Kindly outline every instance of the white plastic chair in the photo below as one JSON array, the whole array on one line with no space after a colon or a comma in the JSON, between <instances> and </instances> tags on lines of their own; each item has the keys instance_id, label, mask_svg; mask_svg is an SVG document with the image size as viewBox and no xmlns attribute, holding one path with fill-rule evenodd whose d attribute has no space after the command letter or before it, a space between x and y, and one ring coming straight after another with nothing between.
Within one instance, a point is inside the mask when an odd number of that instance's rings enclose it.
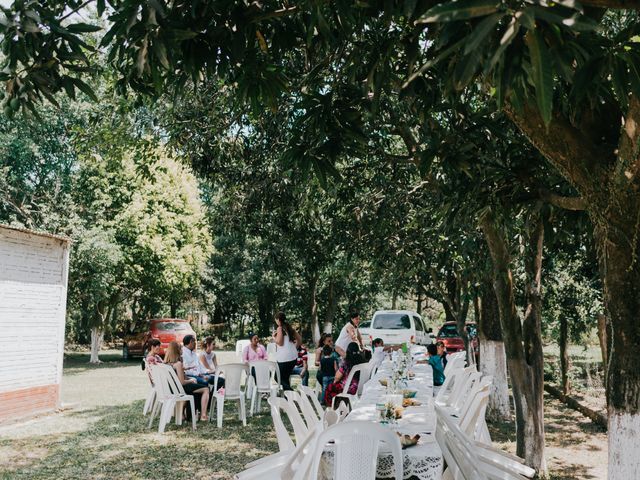
<instances>
[{"instance_id":1,"label":"white plastic chair","mask_svg":"<svg viewBox=\"0 0 640 480\"><path fill-rule=\"evenodd\" d=\"M147 362L146 358L142 358L145 366L145 370L149 373L150 387L143 409L143 416L144 416L151 412L155 403L157 393L156 388L151 380L150 367Z\"/></svg>"},{"instance_id":2,"label":"white plastic chair","mask_svg":"<svg viewBox=\"0 0 640 480\"><path fill-rule=\"evenodd\" d=\"M245 347L249 345L251 342L247 339L243 339L241 340L236 341L235 350L236 356L239 361L242 361L242 353Z\"/></svg>"},{"instance_id":3,"label":"white plastic chair","mask_svg":"<svg viewBox=\"0 0 640 480\"><path fill-rule=\"evenodd\" d=\"M314 409L305 394L298 391L287 391L283 393L287 400L294 403L302 414L305 423L308 429L312 429L321 421L321 417L317 416Z\"/></svg>"},{"instance_id":4,"label":"white plastic chair","mask_svg":"<svg viewBox=\"0 0 640 480\"><path fill-rule=\"evenodd\" d=\"M277 396L279 388L279 371L277 363L264 360L249 362L249 367L248 372L250 373L253 368L255 372L256 378L254 381L253 376L249 376L249 381L252 385L251 390L251 399L250 414L251 416L259 412L261 406L262 394L268 394L272 397Z\"/></svg>"},{"instance_id":5,"label":"white plastic chair","mask_svg":"<svg viewBox=\"0 0 640 480\"><path fill-rule=\"evenodd\" d=\"M184 402L189 402L191 410L192 424L193 430L196 431L196 420L194 395L187 395L179 381L175 372L171 366L158 364L151 371L153 382L157 390L155 403L151 413L148 429L150 428L156 415L160 414L158 432L163 433L167 424L175 413L177 425L182 423L182 408Z\"/></svg>"},{"instance_id":6,"label":"white plastic chair","mask_svg":"<svg viewBox=\"0 0 640 480\"><path fill-rule=\"evenodd\" d=\"M268 342L266 349L267 355L267 359L270 361L275 362L276 360L276 353L277 347L275 342L270 342L269 344Z\"/></svg>"},{"instance_id":7,"label":"white plastic chair","mask_svg":"<svg viewBox=\"0 0 640 480\"><path fill-rule=\"evenodd\" d=\"M376 474L378 455L381 443L385 443L383 450L387 455L389 450L393 458L395 470L394 479L399 480L403 479L403 461L400 442L399 438L395 432L376 423L364 421L354 421L345 423L339 423L327 429L319 435L315 445L311 467L306 477L296 476L296 480L306 478L317 478L322 454L328 442L334 441L334 469L333 476L334 480L368 480L376 478Z\"/></svg>"},{"instance_id":8,"label":"white plastic chair","mask_svg":"<svg viewBox=\"0 0 640 480\"><path fill-rule=\"evenodd\" d=\"M209 415L210 422L215 408L217 411L217 427L222 428L224 404L225 400L237 400L239 403L239 419L243 422L243 426L246 426L245 392L242 387L243 374L248 375L248 367L243 364L224 364L217 368L215 372L215 385L217 385L220 372L224 370L225 376L225 388L213 393L213 398L216 400L212 404Z\"/></svg>"},{"instance_id":9,"label":"white plastic chair","mask_svg":"<svg viewBox=\"0 0 640 480\"><path fill-rule=\"evenodd\" d=\"M315 410L318 417L322 417L324 411L325 411L320 403L316 394L315 390L314 390L307 386L299 385L298 387L299 391L308 397L309 401L313 406Z\"/></svg>"},{"instance_id":10,"label":"white plastic chair","mask_svg":"<svg viewBox=\"0 0 640 480\"><path fill-rule=\"evenodd\" d=\"M363 363L352 367L344 384L343 391L334 397L332 403L333 408L337 397L348 398L353 408L359 399L359 393L361 393L365 383L368 381L368 376L370 373L371 366L367 363ZM349 394L348 391L351 384L356 373L359 373L359 379L357 394Z\"/></svg>"}]
</instances>

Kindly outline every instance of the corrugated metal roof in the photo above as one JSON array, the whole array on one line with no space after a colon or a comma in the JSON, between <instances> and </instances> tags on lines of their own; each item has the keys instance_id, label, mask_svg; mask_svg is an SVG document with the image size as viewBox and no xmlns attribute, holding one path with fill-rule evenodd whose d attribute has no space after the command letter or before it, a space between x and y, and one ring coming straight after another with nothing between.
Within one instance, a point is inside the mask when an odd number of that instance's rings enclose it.
<instances>
[{"instance_id":1,"label":"corrugated metal roof","mask_svg":"<svg viewBox=\"0 0 640 480\"><path fill-rule=\"evenodd\" d=\"M47 237L59 240L64 242L71 243L72 239L66 236L28 229L23 227L13 226L1 223L0 224L0 228L16 231L24 233L30 234Z\"/></svg>"}]
</instances>

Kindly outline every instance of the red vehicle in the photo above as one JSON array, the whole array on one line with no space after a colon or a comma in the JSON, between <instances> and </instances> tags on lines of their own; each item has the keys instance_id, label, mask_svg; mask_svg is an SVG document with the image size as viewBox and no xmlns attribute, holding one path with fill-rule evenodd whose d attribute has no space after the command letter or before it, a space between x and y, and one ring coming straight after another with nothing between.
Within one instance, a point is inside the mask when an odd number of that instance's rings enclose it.
<instances>
[{"instance_id":1,"label":"red vehicle","mask_svg":"<svg viewBox=\"0 0 640 480\"><path fill-rule=\"evenodd\" d=\"M464 350L464 344L462 339L457 330L456 322L445 322L440 329L436 338L436 341L442 341L444 344L447 352L451 353ZM466 328L471 340L471 344L477 357L479 351L476 324L474 323L467 323Z\"/></svg>"},{"instance_id":2,"label":"red vehicle","mask_svg":"<svg viewBox=\"0 0 640 480\"><path fill-rule=\"evenodd\" d=\"M146 353L146 345L149 340L153 338L159 339L161 343L160 351L160 355L164 355L166 349L171 341L176 341L181 343L185 335L193 335L195 338L195 333L187 320L167 318L150 320L149 327L145 332L130 335L124 338L123 353L123 358L126 360L133 356L144 356Z\"/></svg>"}]
</instances>

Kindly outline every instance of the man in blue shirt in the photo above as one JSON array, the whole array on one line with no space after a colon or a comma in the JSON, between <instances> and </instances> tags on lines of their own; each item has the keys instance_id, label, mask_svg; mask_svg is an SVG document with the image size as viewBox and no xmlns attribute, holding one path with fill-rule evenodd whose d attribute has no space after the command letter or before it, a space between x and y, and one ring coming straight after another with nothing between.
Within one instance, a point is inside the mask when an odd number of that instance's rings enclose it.
<instances>
[{"instance_id":1,"label":"man in blue shirt","mask_svg":"<svg viewBox=\"0 0 640 480\"><path fill-rule=\"evenodd\" d=\"M437 348L435 344L430 344L426 346L429 355L428 364L432 366L433 371L434 393L437 393L437 389L434 387L440 387L444 383L445 377L444 372L444 368L442 362L442 358L438 355Z\"/></svg>"}]
</instances>

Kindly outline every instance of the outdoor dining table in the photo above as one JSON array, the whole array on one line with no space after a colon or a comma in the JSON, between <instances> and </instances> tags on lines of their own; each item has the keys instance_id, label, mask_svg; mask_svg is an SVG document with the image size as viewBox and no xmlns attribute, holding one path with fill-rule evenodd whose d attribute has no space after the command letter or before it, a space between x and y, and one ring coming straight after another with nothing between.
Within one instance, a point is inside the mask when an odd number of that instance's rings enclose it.
<instances>
[{"instance_id":1,"label":"outdoor dining table","mask_svg":"<svg viewBox=\"0 0 640 480\"><path fill-rule=\"evenodd\" d=\"M432 370L429 365L417 364L412 369L415 375L413 379L408 380L406 388L418 392L415 398L422 405L406 407L402 416L392 428L400 433L413 435L419 434L420 438L417 444L402 450L404 479L440 480L443 472L443 461L442 452L435 439L436 417L433 396L433 385ZM380 367L376 373L363 388L363 395L344 421L379 421L376 404L383 402L387 392L379 380L391 377L393 370L393 362L386 360ZM381 449L379 453L376 478L381 479L393 478L394 468L392 456ZM318 478L322 480L331 480L333 471L333 448L329 446L325 448Z\"/></svg>"}]
</instances>

